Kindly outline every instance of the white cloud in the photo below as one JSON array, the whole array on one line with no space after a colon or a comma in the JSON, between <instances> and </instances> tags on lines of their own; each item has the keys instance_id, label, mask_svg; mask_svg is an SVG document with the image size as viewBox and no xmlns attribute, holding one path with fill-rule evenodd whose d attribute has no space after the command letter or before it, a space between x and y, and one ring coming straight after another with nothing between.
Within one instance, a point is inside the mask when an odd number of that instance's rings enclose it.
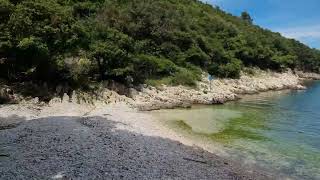
<instances>
[{"instance_id":1,"label":"white cloud","mask_svg":"<svg viewBox=\"0 0 320 180\"><path fill-rule=\"evenodd\" d=\"M320 25L311 25L307 26L304 26L287 28L279 29L275 29L275 31L279 32L284 36L288 38L291 38L296 39L314 48L320 48Z\"/></svg>"},{"instance_id":2,"label":"white cloud","mask_svg":"<svg viewBox=\"0 0 320 180\"><path fill-rule=\"evenodd\" d=\"M320 25L313 25L309 26L300 27L296 27L288 28L275 30L281 33L283 35L289 38L301 39L308 38L316 38L316 39L320 38Z\"/></svg>"}]
</instances>

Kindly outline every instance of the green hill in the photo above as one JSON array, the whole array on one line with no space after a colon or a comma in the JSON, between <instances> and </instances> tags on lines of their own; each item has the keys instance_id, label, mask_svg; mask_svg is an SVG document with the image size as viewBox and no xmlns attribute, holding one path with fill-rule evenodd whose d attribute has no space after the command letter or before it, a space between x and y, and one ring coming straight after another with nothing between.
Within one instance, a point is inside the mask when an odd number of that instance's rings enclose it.
<instances>
[{"instance_id":1,"label":"green hill","mask_svg":"<svg viewBox=\"0 0 320 180\"><path fill-rule=\"evenodd\" d=\"M219 9L195 0L59 0L0 0L0 78L15 82L19 82L28 80L55 83L63 81L76 85L83 85L90 81L113 80L127 84L159 81L172 84L179 84L192 85L199 77L203 70L220 77L228 77L237 78L244 67L256 67L277 71L281 71L288 68L306 71L319 72L320 68L320 51L309 47L295 40L282 37L279 33L275 33L257 26L253 24L249 14L243 12L242 17L235 17Z\"/></svg>"}]
</instances>

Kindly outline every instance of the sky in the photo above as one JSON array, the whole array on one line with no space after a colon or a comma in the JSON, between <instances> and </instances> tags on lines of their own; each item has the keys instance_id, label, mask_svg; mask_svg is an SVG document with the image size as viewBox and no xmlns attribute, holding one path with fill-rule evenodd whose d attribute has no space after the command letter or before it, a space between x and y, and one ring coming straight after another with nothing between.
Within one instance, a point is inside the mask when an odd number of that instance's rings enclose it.
<instances>
[{"instance_id":1,"label":"sky","mask_svg":"<svg viewBox=\"0 0 320 180\"><path fill-rule=\"evenodd\" d=\"M256 24L264 28L269 29L273 31L280 32L283 36L296 39L310 46L310 47L320 49L320 0L202 0L202 1L218 6L222 9L234 15L239 16L243 11L247 11L251 16L254 20L254 24Z\"/></svg>"}]
</instances>

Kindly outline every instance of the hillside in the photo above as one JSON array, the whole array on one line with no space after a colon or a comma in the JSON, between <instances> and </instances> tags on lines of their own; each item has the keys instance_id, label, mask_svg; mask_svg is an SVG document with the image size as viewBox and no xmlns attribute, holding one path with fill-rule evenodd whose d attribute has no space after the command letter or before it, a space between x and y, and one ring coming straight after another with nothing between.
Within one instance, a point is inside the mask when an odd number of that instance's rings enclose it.
<instances>
[{"instance_id":1,"label":"hillside","mask_svg":"<svg viewBox=\"0 0 320 180\"><path fill-rule=\"evenodd\" d=\"M195 0L70 0L0 0L0 78L10 82L20 82L24 81L43 82L54 84L65 82L77 87L103 80L114 80L125 84L158 83L193 85L200 77L202 70L219 77L225 77L238 78L241 70L245 67L256 67L278 71L282 71L288 68L314 72L320 72L320 51L309 47L295 40L282 37L279 33L275 33L254 25L250 16L244 12L242 17L235 17L219 9Z\"/></svg>"}]
</instances>

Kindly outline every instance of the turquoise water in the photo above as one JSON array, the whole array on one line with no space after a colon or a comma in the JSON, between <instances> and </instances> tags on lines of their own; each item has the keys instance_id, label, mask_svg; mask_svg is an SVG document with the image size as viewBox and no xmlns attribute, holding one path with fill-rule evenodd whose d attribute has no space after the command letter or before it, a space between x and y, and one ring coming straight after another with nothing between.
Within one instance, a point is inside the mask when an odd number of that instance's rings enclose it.
<instances>
[{"instance_id":1,"label":"turquoise water","mask_svg":"<svg viewBox=\"0 0 320 180\"><path fill-rule=\"evenodd\" d=\"M293 91L262 93L263 94L246 96L241 100L236 102L232 102L219 106L198 106L189 110L169 110L158 113L163 120L173 128L182 133L187 132L192 135L205 137L206 141L210 141L222 144L225 149L233 159L240 160L248 164L252 163L264 167L278 170L280 172L301 179L320 179L320 82L315 82L310 84L308 89L304 91Z\"/></svg>"}]
</instances>

